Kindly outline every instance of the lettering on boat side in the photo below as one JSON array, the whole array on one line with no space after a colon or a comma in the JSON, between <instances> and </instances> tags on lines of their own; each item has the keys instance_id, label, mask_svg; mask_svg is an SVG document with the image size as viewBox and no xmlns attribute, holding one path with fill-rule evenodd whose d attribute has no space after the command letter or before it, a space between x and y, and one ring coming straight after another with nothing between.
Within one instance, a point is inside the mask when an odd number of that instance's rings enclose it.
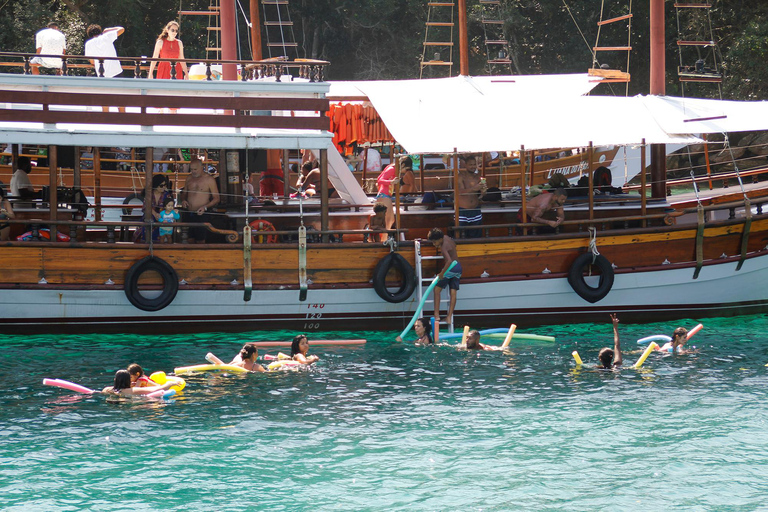
<instances>
[{"instance_id":1,"label":"lettering on boat side","mask_svg":"<svg viewBox=\"0 0 768 512\"><path fill-rule=\"evenodd\" d=\"M322 313L307 313L306 315L306 319L318 319L322 318Z\"/></svg>"},{"instance_id":2,"label":"lettering on boat side","mask_svg":"<svg viewBox=\"0 0 768 512\"><path fill-rule=\"evenodd\" d=\"M312 309L312 308L316 309L320 309L324 308L325 304L308 304L308 309Z\"/></svg>"},{"instance_id":3,"label":"lettering on boat side","mask_svg":"<svg viewBox=\"0 0 768 512\"><path fill-rule=\"evenodd\" d=\"M549 178L554 174L563 174L567 175L570 174L574 174L578 172L582 172L589 167L587 161L582 161L578 164L559 168L554 168L549 170L547 174L547 178Z\"/></svg>"},{"instance_id":4,"label":"lettering on boat side","mask_svg":"<svg viewBox=\"0 0 768 512\"><path fill-rule=\"evenodd\" d=\"M314 330L319 329L320 325L320 323L305 323L304 325L304 329L307 330Z\"/></svg>"}]
</instances>

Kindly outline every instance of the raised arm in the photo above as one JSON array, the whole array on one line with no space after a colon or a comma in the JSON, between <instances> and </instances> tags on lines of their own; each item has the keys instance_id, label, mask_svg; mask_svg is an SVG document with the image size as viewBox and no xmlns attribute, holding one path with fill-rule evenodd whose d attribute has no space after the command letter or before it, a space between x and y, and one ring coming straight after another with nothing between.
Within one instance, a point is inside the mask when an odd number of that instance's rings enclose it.
<instances>
[{"instance_id":1,"label":"raised arm","mask_svg":"<svg viewBox=\"0 0 768 512\"><path fill-rule=\"evenodd\" d=\"M614 340L614 358L613 362L614 366L622 365L623 361L620 345L620 338L618 330L619 319L617 318L616 314L611 314L612 324L613 322Z\"/></svg>"}]
</instances>

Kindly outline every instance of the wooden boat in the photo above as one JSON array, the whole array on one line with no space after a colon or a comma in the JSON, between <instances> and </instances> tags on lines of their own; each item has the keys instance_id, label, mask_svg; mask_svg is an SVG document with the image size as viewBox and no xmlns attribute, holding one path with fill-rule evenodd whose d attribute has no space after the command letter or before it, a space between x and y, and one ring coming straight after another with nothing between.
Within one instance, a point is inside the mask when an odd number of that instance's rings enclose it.
<instances>
[{"instance_id":1,"label":"wooden boat","mask_svg":"<svg viewBox=\"0 0 768 512\"><path fill-rule=\"evenodd\" d=\"M454 225L454 209L432 210L397 200L398 218L389 244L362 242L372 205L353 202L331 204L325 185L316 200L283 200L272 206L238 204L241 174L249 159L238 160L239 151L311 149L320 157L321 183L326 183L333 154L322 113L328 110L328 83L289 81L206 82L0 75L0 87L5 102L0 109L0 143L49 145L49 166L55 170L59 146L131 147L145 149L145 184L151 182L153 146L216 148L226 153L219 180L233 199L217 218L227 220L224 226L207 226L222 242L197 245L183 243L187 224L178 224L177 244L132 243L120 235L142 225L151 232L150 218L121 222L71 220L70 207L58 200L57 173L49 174L50 203L24 212L26 218L10 222L18 229L31 229L30 241L0 241L0 332L146 332L157 333L270 329L318 330L397 329L409 321L421 300L422 284L443 266L428 242L418 239L437 226L457 237L458 254L464 268L455 321L476 326L541 325L604 320L614 311L629 322L759 313L768 310L768 215L762 210L768 196L762 184L745 185L743 193L722 196L715 192L668 201L662 175L653 174L653 197L646 199L645 173L641 174L643 194L595 198L591 182L586 197L566 204L566 221L554 234L541 234L537 225L517 223L516 210L524 204L524 196L484 207L484 238L462 239L462 229ZM526 151L518 179L528 185L532 159ZM123 114L100 111L104 104L141 109ZM43 225L55 241L59 232L72 237L67 243L41 240ZM297 116L249 115L249 112L305 111ZM193 112L153 113L161 107L199 109ZM96 156L96 193L98 202L99 164ZM73 108L82 105L96 107L96 112ZM106 83L111 95L98 95ZM229 109L236 115L214 114ZM249 232L260 227L276 231Z\"/></svg>"}]
</instances>

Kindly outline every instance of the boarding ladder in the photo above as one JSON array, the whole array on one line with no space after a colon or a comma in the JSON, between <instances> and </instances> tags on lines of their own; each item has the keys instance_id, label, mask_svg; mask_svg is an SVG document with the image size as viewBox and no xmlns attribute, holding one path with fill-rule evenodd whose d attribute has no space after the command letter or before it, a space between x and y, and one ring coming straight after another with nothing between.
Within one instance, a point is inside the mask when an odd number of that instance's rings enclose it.
<instances>
[{"instance_id":1,"label":"boarding ladder","mask_svg":"<svg viewBox=\"0 0 768 512\"><path fill-rule=\"evenodd\" d=\"M417 280L418 301L419 305L423 299L425 288L428 287L434 278L434 276L425 278L423 272L423 260L440 260L444 259L442 255L428 256L422 256L421 245L421 241L417 239L414 243ZM442 294L440 302L441 306L446 303L446 310L450 300L450 293L446 290L447 293ZM453 317L450 323L441 320L440 325L447 325L450 333L454 333ZM424 302L424 308L426 309L427 305L434 305L434 299L428 297ZM434 306L428 313L422 312L422 316L432 317L434 312Z\"/></svg>"},{"instance_id":2,"label":"boarding ladder","mask_svg":"<svg viewBox=\"0 0 768 512\"><path fill-rule=\"evenodd\" d=\"M420 78L425 78L425 68L431 68L427 77L432 77L441 74L438 70L446 71L445 76L452 76L453 56L453 50L454 44L453 33L455 10L455 1L428 1L428 12L420 66ZM431 70L433 66L435 71Z\"/></svg>"},{"instance_id":3,"label":"boarding ladder","mask_svg":"<svg viewBox=\"0 0 768 512\"><path fill-rule=\"evenodd\" d=\"M629 66L630 62L631 44L631 24L633 16L631 12L631 0L626 7L619 5L610 5L606 14L606 0L601 4L600 18L597 24L597 33L595 45L592 49L592 68L588 70L588 75L602 77L601 83L625 83L628 91L628 84L630 80ZM614 61L601 63L597 56L603 52L609 52L626 53L625 71L619 70L619 58ZM600 34L612 41L619 41L623 31L622 25L626 26L626 45L600 46ZM606 15L611 17L603 19Z\"/></svg>"},{"instance_id":4,"label":"boarding ladder","mask_svg":"<svg viewBox=\"0 0 768 512\"><path fill-rule=\"evenodd\" d=\"M485 41L487 69L489 75L493 75L498 72L505 74L512 74L512 62L510 58L510 52L509 43L504 31L504 21L501 15L501 0L479 0L479 5L482 10L480 16L480 20L483 27Z\"/></svg>"},{"instance_id":5,"label":"boarding ladder","mask_svg":"<svg viewBox=\"0 0 768 512\"><path fill-rule=\"evenodd\" d=\"M263 17L263 26L266 42L268 58L287 60L295 60L298 56L298 44L295 38L289 7L289 0L261 0Z\"/></svg>"},{"instance_id":6,"label":"boarding ladder","mask_svg":"<svg viewBox=\"0 0 768 512\"><path fill-rule=\"evenodd\" d=\"M678 36L677 44L679 51L679 58L678 77L684 88L686 83L694 82L705 83L716 83L720 89L723 77L718 62L718 49L713 32L710 13L712 6L709 0L678 0L674 5L676 12Z\"/></svg>"},{"instance_id":7,"label":"boarding ladder","mask_svg":"<svg viewBox=\"0 0 768 512\"><path fill-rule=\"evenodd\" d=\"M213 60L221 60L221 34L220 11L220 0L210 0L210 4L207 10L182 10L178 11L179 21L181 25L182 16L200 16L208 18L207 25L206 59Z\"/></svg>"}]
</instances>

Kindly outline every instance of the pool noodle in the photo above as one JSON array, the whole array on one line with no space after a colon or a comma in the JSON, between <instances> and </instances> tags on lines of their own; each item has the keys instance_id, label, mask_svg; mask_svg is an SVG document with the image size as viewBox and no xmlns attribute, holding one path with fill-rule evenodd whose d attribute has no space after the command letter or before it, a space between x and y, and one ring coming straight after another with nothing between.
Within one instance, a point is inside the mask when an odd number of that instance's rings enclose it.
<instances>
[{"instance_id":1,"label":"pool noodle","mask_svg":"<svg viewBox=\"0 0 768 512\"><path fill-rule=\"evenodd\" d=\"M637 345L642 345L648 343L652 341L662 341L665 343L671 342L672 338L666 335L652 335L641 339L637 340Z\"/></svg>"},{"instance_id":2,"label":"pool noodle","mask_svg":"<svg viewBox=\"0 0 768 512\"><path fill-rule=\"evenodd\" d=\"M463 329L462 338L462 345L466 345L467 340L470 329L471 328L467 325L465 325Z\"/></svg>"},{"instance_id":3,"label":"pool noodle","mask_svg":"<svg viewBox=\"0 0 768 512\"><path fill-rule=\"evenodd\" d=\"M574 358L577 365L583 365L582 358L581 360L580 356L577 351L573 351L572 354L573 358Z\"/></svg>"},{"instance_id":4,"label":"pool noodle","mask_svg":"<svg viewBox=\"0 0 768 512\"><path fill-rule=\"evenodd\" d=\"M687 335L687 339L689 340L691 338L699 331L704 327L703 324L700 323L689 331Z\"/></svg>"},{"instance_id":5,"label":"pool noodle","mask_svg":"<svg viewBox=\"0 0 768 512\"><path fill-rule=\"evenodd\" d=\"M176 391L172 389L166 390L161 389L151 393L144 395L148 398L158 398L167 399L176 394Z\"/></svg>"},{"instance_id":6,"label":"pool noodle","mask_svg":"<svg viewBox=\"0 0 768 512\"><path fill-rule=\"evenodd\" d=\"M225 361L220 360L220 359L210 352L208 352L205 357L206 361L207 361L212 364L227 364L223 362Z\"/></svg>"},{"instance_id":7,"label":"pool noodle","mask_svg":"<svg viewBox=\"0 0 768 512\"><path fill-rule=\"evenodd\" d=\"M225 364L225 365L204 364L202 365L174 368L174 373L178 375L188 373L212 371L229 371L233 373L248 373L248 370L238 366Z\"/></svg>"},{"instance_id":8,"label":"pool noodle","mask_svg":"<svg viewBox=\"0 0 768 512\"><path fill-rule=\"evenodd\" d=\"M415 322L420 316L424 305L429 296L436 286L439 280L439 275L433 279L426 291L423 295L421 300L411 320L407 326L400 335L400 338L404 338L405 336L411 329L415 323ZM446 272L451 270L459 261L455 260L447 267Z\"/></svg>"},{"instance_id":9,"label":"pool noodle","mask_svg":"<svg viewBox=\"0 0 768 512\"><path fill-rule=\"evenodd\" d=\"M61 379L48 379L43 379L43 384L50 386L58 387L72 391L85 394L90 394L97 393L97 391L75 383Z\"/></svg>"},{"instance_id":10,"label":"pool noodle","mask_svg":"<svg viewBox=\"0 0 768 512\"><path fill-rule=\"evenodd\" d=\"M652 352L659 347L655 342L651 342L638 360L632 368L640 368L650 354Z\"/></svg>"},{"instance_id":11,"label":"pool noodle","mask_svg":"<svg viewBox=\"0 0 768 512\"><path fill-rule=\"evenodd\" d=\"M321 346L340 345L362 345L366 343L367 339L352 339L348 340L310 340L309 345ZM289 347L292 345L292 341L263 341L259 342L250 342L249 344L259 348L266 348Z\"/></svg>"},{"instance_id":12,"label":"pool noodle","mask_svg":"<svg viewBox=\"0 0 768 512\"><path fill-rule=\"evenodd\" d=\"M511 341L513 336L516 329L516 324L511 324L510 328L503 343L501 346L502 350L506 349Z\"/></svg>"},{"instance_id":13,"label":"pool noodle","mask_svg":"<svg viewBox=\"0 0 768 512\"><path fill-rule=\"evenodd\" d=\"M555 342L555 337L549 336L515 332L512 337L512 339L517 340L542 341L551 342ZM481 331L481 337L492 338L505 338L509 330L505 328L503 333L499 332L489 333L485 334ZM440 333L440 339L447 340L456 339L460 337L461 333Z\"/></svg>"}]
</instances>

